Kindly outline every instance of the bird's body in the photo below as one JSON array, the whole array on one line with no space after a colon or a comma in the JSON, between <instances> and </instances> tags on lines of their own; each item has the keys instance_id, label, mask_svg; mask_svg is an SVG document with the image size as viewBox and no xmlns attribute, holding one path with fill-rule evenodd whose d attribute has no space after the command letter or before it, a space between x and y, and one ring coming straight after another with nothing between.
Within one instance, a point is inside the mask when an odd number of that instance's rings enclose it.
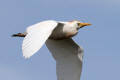
<instances>
[{"instance_id":1,"label":"bird's body","mask_svg":"<svg viewBox=\"0 0 120 80\"><path fill-rule=\"evenodd\" d=\"M72 22L68 23L69 22L59 22L58 20L57 24L58 23L56 27L53 31L51 35L50 34L49 39L59 40L66 39L72 37L78 33L77 25L72 25L71 26ZM28 32L27 31L24 33L18 33L17 35L21 37L25 37L26 36ZM77 21L76 20L76 22L77 22ZM76 26L76 27L75 28L75 26Z\"/></svg>"},{"instance_id":2,"label":"bird's body","mask_svg":"<svg viewBox=\"0 0 120 80\"><path fill-rule=\"evenodd\" d=\"M60 40L69 38L77 34L78 32L77 28L73 26L69 26L69 24L67 22L66 24L62 23L59 22L57 26L53 31L49 38L49 39Z\"/></svg>"},{"instance_id":3,"label":"bird's body","mask_svg":"<svg viewBox=\"0 0 120 80\"><path fill-rule=\"evenodd\" d=\"M82 23L78 21L63 22L59 21L47 20L49 21L44 21L31 26L27 28L27 30L23 33L14 34L13 36L24 37L25 37L23 41L22 48L23 52L23 56L26 58L28 58L30 57L38 51L42 46L45 43L52 54L55 60L56 60L57 74L57 79L60 80L80 80L80 77L82 65L83 49L76 44L71 38L77 34L78 33L78 29L83 28L81 27L92 25L88 23Z\"/></svg>"}]
</instances>

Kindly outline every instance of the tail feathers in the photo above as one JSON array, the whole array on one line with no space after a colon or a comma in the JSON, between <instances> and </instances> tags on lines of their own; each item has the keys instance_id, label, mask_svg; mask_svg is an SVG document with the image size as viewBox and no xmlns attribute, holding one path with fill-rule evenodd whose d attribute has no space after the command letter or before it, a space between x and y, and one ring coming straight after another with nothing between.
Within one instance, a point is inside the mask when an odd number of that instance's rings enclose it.
<instances>
[{"instance_id":1,"label":"tail feathers","mask_svg":"<svg viewBox=\"0 0 120 80\"><path fill-rule=\"evenodd\" d=\"M13 34L12 37L25 37L27 35L23 33L16 33L18 34Z\"/></svg>"}]
</instances>

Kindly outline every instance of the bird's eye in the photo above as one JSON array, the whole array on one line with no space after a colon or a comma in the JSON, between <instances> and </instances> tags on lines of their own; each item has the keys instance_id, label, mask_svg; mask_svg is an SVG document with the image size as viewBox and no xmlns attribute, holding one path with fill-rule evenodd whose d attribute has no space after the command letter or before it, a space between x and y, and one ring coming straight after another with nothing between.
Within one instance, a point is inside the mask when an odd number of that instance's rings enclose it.
<instances>
[{"instance_id":1,"label":"bird's eye","mask_svg":"<svg viewBox=\"0 0 120 80\"><path fill-rule=\"evenodd\" d=\"M77 23L77 30L80 29L80 23Z\"/></svg>"},{"instance_id":2,"label":"bird's eye","mask_svg":"<svg viewBox=\"0 0 120 80\"><path fill-rule=\"evenodd\" d=\"M80 23L77 23L78 26L80 26Z\"/></svg>"}]
</instances>

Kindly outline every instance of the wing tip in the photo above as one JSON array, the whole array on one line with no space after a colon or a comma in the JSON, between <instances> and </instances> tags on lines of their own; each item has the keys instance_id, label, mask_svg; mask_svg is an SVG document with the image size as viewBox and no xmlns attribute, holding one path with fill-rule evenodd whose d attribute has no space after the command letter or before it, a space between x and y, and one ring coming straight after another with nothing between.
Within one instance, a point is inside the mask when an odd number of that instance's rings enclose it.
<instances>
[{"instance_id":1,"label":"wing tip","mask_svg":"<svg viewBox=\"0 0 120 80\"><path fill-rule=\"evenodd\" d=\"M23 56L25 59L29 59L32 55L27 55L23 54Z\"/></svg>"},{"instance_id":2,"label":"wing tip","mask_svg":"<svg viewBox=\"0 0 120 80\"><path fill-rule=\"evenodd\" d=\"M31 56L23 56L25 59L29 59Z\"/></svg>"}]
</instances>

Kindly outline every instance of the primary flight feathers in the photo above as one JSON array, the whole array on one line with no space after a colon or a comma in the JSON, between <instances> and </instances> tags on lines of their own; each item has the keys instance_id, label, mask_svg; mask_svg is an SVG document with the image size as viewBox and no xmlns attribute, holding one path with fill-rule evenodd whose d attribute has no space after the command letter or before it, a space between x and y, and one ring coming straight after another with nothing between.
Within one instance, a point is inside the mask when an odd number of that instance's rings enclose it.
<instances>
[{"instance_id":1,"label":"primary flight feathers","mask_svg":"<svg viewBox=\"0 0 120 80\"><path fill-rule=\"evenodd\" d=\"M51 34L53 30L57 25L57 22L53 21L44 21L46 22L41 22L36 24L29 27L28 26L26 33L27 31L27 34L23 41L22 47L23 55L25 58L29 58L30 57L39 50L48 38Z\"/></svg>"}]
</instances>

